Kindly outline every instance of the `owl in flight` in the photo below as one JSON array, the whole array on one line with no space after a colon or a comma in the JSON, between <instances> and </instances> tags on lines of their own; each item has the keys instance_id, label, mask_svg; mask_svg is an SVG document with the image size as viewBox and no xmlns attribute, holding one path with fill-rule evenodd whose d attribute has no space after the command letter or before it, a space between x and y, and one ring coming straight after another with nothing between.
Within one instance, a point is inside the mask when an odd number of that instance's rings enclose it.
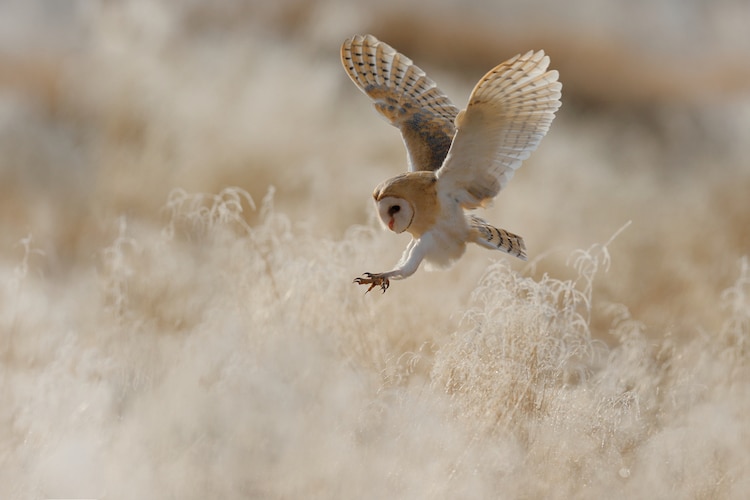
<instances>
[{"instance_id":1,"label":"owl in flight","mask_svg":"<svg viewBox=\"0 0 750 500\"><path fill-rule=\"evenodd\" d=\"M468 241L527 260L522 237L493 226L467 211L486 206L511 179L515 171L537 146L546 133L560 104L561 88L557 71L547 71L549 58L541 51L517 55L493 68L474 87L465 110L459 110L411 60L371 35L357 36L346 40L341 47L342 63L352 81L373 100L375 109L400 131L408 153L409 171L385 181L375 188L373 195L381 222L396 234L407 230L413 237L395 268L384 273L365 273L354 282L369 286L368 291L379 286L385 293L392 279L403 279L413 274L424 260L444 268L463 255Z\"/></svg>"}]
</instances>

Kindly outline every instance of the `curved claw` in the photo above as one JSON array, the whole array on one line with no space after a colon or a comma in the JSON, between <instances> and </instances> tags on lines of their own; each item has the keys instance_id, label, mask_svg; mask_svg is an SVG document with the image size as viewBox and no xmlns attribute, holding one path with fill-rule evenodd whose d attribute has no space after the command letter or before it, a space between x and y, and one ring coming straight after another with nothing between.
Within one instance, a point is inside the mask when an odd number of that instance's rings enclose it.
<instances>
[{"instance_id":1,"label":"curved claw","mask_svg":"<svg viewBox=\"0 0 750 500\"><path fill-rule=\"evenodd\" d=\"M376 274L365 272L362 277L355 278L353 282L357 284L364 285L370 285L365 293L367 293L377 286L381 288L382 294L389 288L390 284L389 279L380 274Z\"/></svg>"}]
</instances>

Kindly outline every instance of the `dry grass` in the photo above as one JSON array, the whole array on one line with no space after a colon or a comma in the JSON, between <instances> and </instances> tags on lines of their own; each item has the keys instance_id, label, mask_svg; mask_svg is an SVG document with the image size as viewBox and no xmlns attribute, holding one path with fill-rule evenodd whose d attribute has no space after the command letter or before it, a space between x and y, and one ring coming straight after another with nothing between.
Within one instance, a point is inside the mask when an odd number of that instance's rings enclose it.
<instances>
[{"instance_id":1,"label":"dry grass","mask_svg":"<svg viewBox=\"0 0 750 500\"><path fill-rule=\"evenodd\" d=\"M55 24L56 45L40 35L51 13L11 2L0 10L29 25L29 39L5 37L0 65L0 307L0 498L384 498L743 498L750 485L750 285L747 145L736 137L749 123L747 96L728 96L707 106L704 96L717 93L711 76L692 81L678 101L663 98L665 76L658 74L605 108L600 83L594 92L574 82L603 69L597 62L568 70L573 90L545 141L486 215L488 219L524 236L530 251L529 265L473 247L451 271L420 272L382 294L364 294L351 280L364 271L380 271L396 261L407 240L379 230L368 193L406 161L396 133L378 119L338 65L337 43L350 32L371 30L414 6L400 2L368 15L361 4L331 2L222 3L213 8L148 1L81 7ZM457 73L453 62L428 58L424 66L462 106L482 57L530 40L534 28L563 62L573 60L588 31L566 45L540 24L520 37L479 28L452 45L478 57ZM450 2L442 2L401 38L417 52L453 16ZM640 60L634 46L613 32L608 45L625 54L620 71ZM452 29L486 25L488 15L471 8ZM731 69L716 72L732 79L733 90L745 84Z\"/></svg>"}]
</instances>

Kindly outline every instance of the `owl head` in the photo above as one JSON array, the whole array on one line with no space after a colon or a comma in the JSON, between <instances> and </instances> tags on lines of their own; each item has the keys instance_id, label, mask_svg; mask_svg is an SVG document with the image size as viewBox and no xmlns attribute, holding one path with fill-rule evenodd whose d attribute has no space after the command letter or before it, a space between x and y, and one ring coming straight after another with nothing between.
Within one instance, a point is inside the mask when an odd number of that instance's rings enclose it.
<instances>
[{"instance_id":1,"label":"owl head","mask_svg":"<svg viewBox=\"0 0 750 500\"><path fill-rule=\"evenodd\" d=\"M402 198L394 196L386 196L376 200L376 205L380 219L387 228L396 233L401 233L410 227L414 216L414 208L411 203Z\"/></svg>"},{"instance_id":2,"label":"owl head","mask_svg":"<svg viewBox=\"0 0 750 500\"><path fill-rule=\"evenodd\" d=\"M434 172L424 171L405 173L387 180L382 183L374 190L373 195L380 219L387 228L395 232L400 233L408 230L413 236L418 237L424 232L425 228L434 223L434 216L437 212L436 202L437 198L435 189L436 179Z\"/></svg>"}]
</instances>

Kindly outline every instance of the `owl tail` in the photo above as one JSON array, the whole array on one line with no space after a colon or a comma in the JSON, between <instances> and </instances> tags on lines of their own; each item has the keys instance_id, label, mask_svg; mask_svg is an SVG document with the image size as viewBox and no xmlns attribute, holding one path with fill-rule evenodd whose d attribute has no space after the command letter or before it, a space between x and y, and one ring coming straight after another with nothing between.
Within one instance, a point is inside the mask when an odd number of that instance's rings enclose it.
<instances>
[{"instance_id":1,"label":"owl tail","mask_svg":"<svg viewBox=\"0 0 750 500\"><path fill-rule=\"evenodd\" d=\"M492 226L482 219L474 216L469 216L468 221L470 225L470 241L490 249L497 249L519 258L524 261L527 260L525 244L522 237Z\"/></svg>"}]
</instances>

